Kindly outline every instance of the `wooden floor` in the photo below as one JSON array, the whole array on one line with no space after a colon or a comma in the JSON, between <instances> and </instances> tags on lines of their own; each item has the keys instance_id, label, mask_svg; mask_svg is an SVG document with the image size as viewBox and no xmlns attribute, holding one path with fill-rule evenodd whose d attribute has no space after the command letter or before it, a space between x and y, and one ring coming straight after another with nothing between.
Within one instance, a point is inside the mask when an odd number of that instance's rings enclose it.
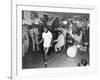
<instances>
[{"instance_id":1,"label":"wooden floor","mask_svg":"<svg viewBox=\"0 0 100 80\"><path fill-rule=\"evenodd\" d=\"M89 65L89 53L85 52L81 52L77 53L77 55L73 58L71 58L67 55L66 50L61 51L63 52L54 53L56 52L51 52L50 56L49 54L48 57L47 68L50 68L57 67L55 68L60 67L73 67L77 66L81 59L81 58L85 58L88 62ZM22 64L23 69L31 69L34 68L32 69L37 68L44 68L44 64L43 55L41 52L31 52L29 53L28 53L23 57Z\"/></svg>"}]
</instances>

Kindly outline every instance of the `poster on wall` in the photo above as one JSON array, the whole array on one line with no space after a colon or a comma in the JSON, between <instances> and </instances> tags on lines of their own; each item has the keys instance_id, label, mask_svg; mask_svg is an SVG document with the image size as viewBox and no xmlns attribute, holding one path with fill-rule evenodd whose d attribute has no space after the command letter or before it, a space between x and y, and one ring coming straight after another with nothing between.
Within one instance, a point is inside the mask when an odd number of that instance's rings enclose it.
<instances>
[{"instance_id":1,"label":"poster on wall","mask_svg":"<svg viewBox=\"0 0 100 80\"><path fill-rule=\"evenodd\" d=\"M38 5L34 3L26 3L22 1L21 3L16 1L14 5L12 2L12 14L16 16L12 16L12 43L12 73L11 75L13 80L16 78L16 79L20 79L30 78L30 76L33 80L35 78L49 76L47 77L58 76L67 76L64 74L73 75L78 74L83 74L83 75L95 72L95 63L96 56L95 41L95 21L94 23L95 17L95 8L90 6L84 7L64 5L58 4L60 5L47 4L49 5L44 4Z\"/></svg>"}]
</instances>

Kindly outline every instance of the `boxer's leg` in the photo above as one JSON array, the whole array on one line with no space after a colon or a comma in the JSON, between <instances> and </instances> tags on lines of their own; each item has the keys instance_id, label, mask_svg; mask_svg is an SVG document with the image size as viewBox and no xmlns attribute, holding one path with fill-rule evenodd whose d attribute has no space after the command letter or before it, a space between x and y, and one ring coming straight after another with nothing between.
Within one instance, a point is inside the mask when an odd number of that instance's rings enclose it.
<instances>
[{"instance_id":1,"label":"boxer's leg","mask_svg":"<svg viewBox=\"0 0 100 80\"><path fill-rule=\"evenodd\" d=\"M45 68L47 67L47 55L49 48L50 47L46 47L45 49L44 47L44 56Z\"/></svg>"}]
</instances>

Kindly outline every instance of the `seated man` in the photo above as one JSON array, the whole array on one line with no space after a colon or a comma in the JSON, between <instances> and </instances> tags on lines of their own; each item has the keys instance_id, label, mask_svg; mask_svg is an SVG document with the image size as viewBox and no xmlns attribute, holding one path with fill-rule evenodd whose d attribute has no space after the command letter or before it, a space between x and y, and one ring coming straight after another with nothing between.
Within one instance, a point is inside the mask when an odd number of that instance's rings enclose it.
<instances>
[{"instance_id":1,"label":"seated man","mask_svg":"<svg viewBox=\"0 0 100 80\"><path fill-rule=\"evenodd\" d=\"M72 37L77 43L80 43L82 39L82 32L80 31L76 32L77 33L73 32Z\"/></svg>"},{"instance_id":2,"label":"seated man","mask_svg":"<svg viewBox=\"0 0 100 80\"><path fill-rule=\"evenodd\" d=\"M78 32L76 37L76 41L80 43L82 38L82 32L80 32L82 31Z\"/></svg>"},{"instance_id":3,"label":"seated man","mask_svg":"<svg viewBox=\"0 0 100 80\"><path fill-rule=\"evenodd\" d=\"M81 47L82 42L81 44L82 38L82 33L83 32L79 31L78 32L73 34L72 37L75 41L75 44L78 49L82 48Z\"/></svg>"},{"instance_id":4,"label":"seated man","mask_svg":"<svg viewBox=\"0 0 100 80\"><path fill-rule=\"evenodd\" d=\"M59 35L57 39L53 41L58 43L55 44L55 52L57 52L59 48L60 51L61 49L61 47L64 46L64 36L61 31L57 32L59 33Z\"/></svg>"}]
</instances>

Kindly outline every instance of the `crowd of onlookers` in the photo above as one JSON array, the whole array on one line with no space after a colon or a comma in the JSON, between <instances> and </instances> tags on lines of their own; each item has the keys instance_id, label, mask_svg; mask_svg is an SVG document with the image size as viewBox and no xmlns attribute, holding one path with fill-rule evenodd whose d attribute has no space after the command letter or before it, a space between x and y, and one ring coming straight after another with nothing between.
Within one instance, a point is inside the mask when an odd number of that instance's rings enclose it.
<instances>
[{"instance_id":1,"label":"crowd of onlookers","mask_svg":"<svg viewBox=\"0 0 100 80\"><path fill-rule=\"evenodd\" d=\"M44 28L46 28L50 33L47 34L51 35L51 38L50 37L49 35L50 40L51 39L50 46L51 48L52 46L52 50L54 50L56 52L62 49L66 49L70 46L75 45L78 47L80 47L79 45L87 46L87 50L88 52L89 44L89 30L90 24L89 17L87 16L82 16L74 17L74 16L70 18L62 18L64 19L60 20L59 17L52 18L54 17L49 18L45 14L43 18L35 18L33 24L31 25L23 24L22 27L22 48L23 56L30 51L41 51L42 49L41 44L43 44L43 42L40 42L42 38L46 39L48 37L44 37L47 35L43 32L45 32ZM45 39L44 41L46 41Z\"/></svg>"}]
</instances>

